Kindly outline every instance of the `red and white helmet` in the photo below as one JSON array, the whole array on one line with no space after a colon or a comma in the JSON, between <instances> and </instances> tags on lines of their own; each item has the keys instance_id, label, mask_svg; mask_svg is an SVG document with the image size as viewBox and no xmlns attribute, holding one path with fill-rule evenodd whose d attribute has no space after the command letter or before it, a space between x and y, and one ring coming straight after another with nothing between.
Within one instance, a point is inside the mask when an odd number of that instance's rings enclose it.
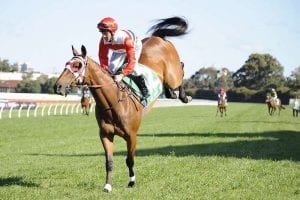
<instances>
[{"instance_id":1,"label":"red and white helmet","mask_svg":"<svg viewBox=\"0 0 300 200\"><path fill-rule=\"evenodd\" d=\"M113 33L118 29L118 25L115 19L114 19L110 17L105 17L107 18L103 18L98 24L97 27L100 31L101 32L105 31L109 31Z\"/></svg>"}]
</instances>

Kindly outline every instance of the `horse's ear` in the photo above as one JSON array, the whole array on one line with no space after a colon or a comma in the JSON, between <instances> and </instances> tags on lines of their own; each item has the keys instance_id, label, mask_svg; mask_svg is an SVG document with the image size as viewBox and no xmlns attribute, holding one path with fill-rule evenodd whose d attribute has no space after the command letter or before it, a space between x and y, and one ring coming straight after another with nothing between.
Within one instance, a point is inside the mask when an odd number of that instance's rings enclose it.
<instances>
[{"instance_id":1,"label":"horse's ear","mask_svg":"<svg viewBox=\"0 0 300 200\"><path fill-rule=\"evenodd\" d=\"M84 45L82 45L81 48L82 57L85 58L87 54L87 51Z\"/></svg>"},{"instance_id":2,"label":"horse's ear","mask_svg":"<svg viewBox=\"0 0 300 200\"><path fill-rule=\"evenodd\" d=\"M72 46L72 51L74 56L80 55L79 54L79 52L75 49L73 45Z\"/></svg>"}]
</instances>

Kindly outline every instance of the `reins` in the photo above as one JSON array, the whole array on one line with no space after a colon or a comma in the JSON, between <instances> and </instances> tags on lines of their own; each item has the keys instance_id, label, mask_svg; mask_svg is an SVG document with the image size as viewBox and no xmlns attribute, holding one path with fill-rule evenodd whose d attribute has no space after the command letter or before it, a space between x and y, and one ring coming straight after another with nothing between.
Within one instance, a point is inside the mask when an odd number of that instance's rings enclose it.
<instances>
[{"instance_id":1,"label":"reins","mask_svg":"<svg viewBox=\"0 0 300 200\"><path fill-rule=\"evenodd\" d=\"M124 85L126 84L120 84L116 82L110 82L110 83L94 85L88 85L89 89L90 88L96 89L106 87L111 85L116 84L118 88L117 95L117 101L113 104L107 108L102 108L101 111L105 111L112 110L115 106L121 102L122 102L134 95L131 94L133 94L131 90L127 89L129 88ZM128 96L127 94L124 98L120 98L120 93L123 92L127 92ZM125 90L126 89L128 90Z\"/></svg>"},{"instance_id":2,"label":"reins","mask_svg":"<svg viewBox=\"0 0 300 200\"><path fill-rule=\"evenodd\" d=\"M118 88L117 95L117 101L109 107L107 108L102 109L103 111L112 110L115 106L121 102L122 102L128 98L128 97L133 96L135 97L135 95L133 95L132 91L128 89L129 88L124 85L120 84L112 80L113 81L108 81L107 83L91 85L86 84L82 84L84 81L85 77L84 75L86 71L86 69L85 69L88 64L88 60L87 58L83 58L80 56L75 56L70 60L79 60L80 64L81 63L83 70L76 71L73 71L73 63L70 61L68 62L66 67L73 75L75 79L75 84L77 87L86 85L88 88L93 89L97 89L110 86L114 84L116 84ZM128 96L127 94L124 98L120 99L120 93L123 92L127 92ZM111 73L100 68L103 72L104 73L109 73L109 74L112 78L112 74ZM127 87L127 90L123 90L126 89Z\"/></svg>"},{"instance_id":3,"label":"reins","mask_svg":"<svg viewBox=\"0 0 300 200\"><path fill-rule=\"evenodd\" d=\"M94 85L90 85L88 86L87 84L87 87L92 88L100 88L112 85L116 82L112 82L110 83L102 84Z\"/></svg>"}]
</instances>

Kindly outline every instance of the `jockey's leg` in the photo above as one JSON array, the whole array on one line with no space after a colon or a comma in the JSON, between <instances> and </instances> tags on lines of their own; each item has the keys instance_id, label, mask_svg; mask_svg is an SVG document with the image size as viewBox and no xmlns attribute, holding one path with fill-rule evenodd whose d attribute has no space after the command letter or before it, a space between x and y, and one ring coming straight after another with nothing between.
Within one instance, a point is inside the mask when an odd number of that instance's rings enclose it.
<instances>
[{"instance_id":1,"label":"jockey's leg","mask_svg":"<svg viewBox=\"0 0 300 200\"><path fill-rule=\"evenodd\" d=\"M131 74L130 76L129 74L129 76L137 85L141 92L142 96L140 100L143 105L146 106L147 102L146 101L147 97L149 97L149 92L145 82L144 76L142 75L136 76Z\"/></svg>"}]
</instances>

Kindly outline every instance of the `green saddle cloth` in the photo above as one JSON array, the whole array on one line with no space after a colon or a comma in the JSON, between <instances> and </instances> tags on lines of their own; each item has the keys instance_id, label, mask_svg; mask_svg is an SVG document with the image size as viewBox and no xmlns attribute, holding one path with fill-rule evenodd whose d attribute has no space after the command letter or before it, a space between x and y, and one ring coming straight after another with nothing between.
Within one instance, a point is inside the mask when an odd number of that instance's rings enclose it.
<instances>
[{"instance_id":1,"label":"green saddle cloth","mask_svg":"<svg viewBox=\"0 0 300 200\"><path fill-rule=\"evenodd\" d=\"M143 75L145 79L145 82L147 89L148 87L149 95L147 98L147 105L153 101L153 100L157 99L162 92L163 89L162 84L158 76L153 70L146 66L139 63L138 66L135 67L135 71L140 75ZM126 83L131 90L138 96L141 97L141 92L136 83L131 79L126 76L121 80Z\"/></svg>"}]
</instances>

